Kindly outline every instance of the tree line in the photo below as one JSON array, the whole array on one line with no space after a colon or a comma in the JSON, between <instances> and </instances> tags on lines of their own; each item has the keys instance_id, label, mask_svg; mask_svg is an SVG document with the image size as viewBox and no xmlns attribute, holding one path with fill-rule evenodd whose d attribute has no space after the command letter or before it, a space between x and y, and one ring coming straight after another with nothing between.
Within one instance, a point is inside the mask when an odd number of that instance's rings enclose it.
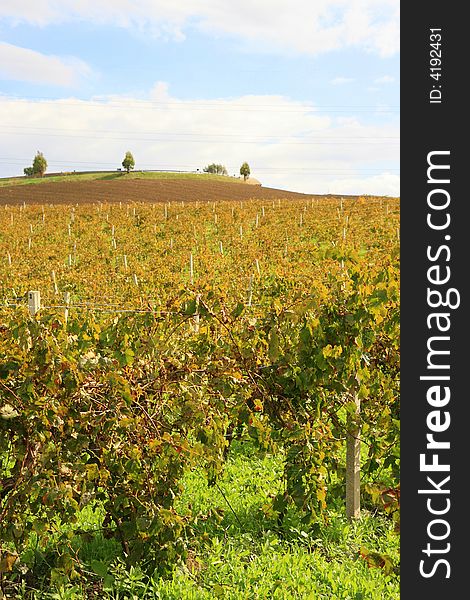
<instances>
[{"instance_id":1,"label":"tree line","mask_svg":"<svg viewBox=\"0 0 470 600\"><path fill-rule=\"evenodd\" d=\"M47 161L42 152L37 151L31 166L24 168L24 175L28 177L38 176L43 177L47 169ZM228 172L225 166L221 164L212 163L203 168L204 173L223 175L228 175ZM135 166L135 160L131 152L127 151L121 164L128 174ZM246 182L251 172L248 162L244 162L240 168L240 174Z\"/></svg>"}]
</instances>

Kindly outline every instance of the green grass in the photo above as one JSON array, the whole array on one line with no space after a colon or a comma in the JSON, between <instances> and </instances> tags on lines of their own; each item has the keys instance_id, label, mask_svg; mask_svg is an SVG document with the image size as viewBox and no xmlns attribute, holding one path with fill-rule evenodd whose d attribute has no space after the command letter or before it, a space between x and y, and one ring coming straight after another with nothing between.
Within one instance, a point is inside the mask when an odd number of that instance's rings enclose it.
<instances>
[{"instance_id":1,"label":"green grass","mask_svg":"<svg viewBox=\"0 0 470 600\"><path fill-rule=\"evenodd\" d=\"M88 572L87 580L64 585L48 583L47 553L39 552L32 545L17 568L35 563L36 591L28 596L26 586L10 598L81 600L86 598L125 599L210 600L217 597L232 600L300 599L329 600L394 600L399 598L399 583L397 569L389 575L380 568L369 568L358 552L362 548L388 555L396 568L399 560L399 538L393 530L393 523L385 517L365 512L360 520L349 524L339 508L331 514L327 523L302 524L295 512L288 512L281 530L267 511L270 498L280 489L282 466L281 458L268 455L262 456L249 445L234 445L224 477L217 486L209 488L200 472L187 473L184 482L184 493L177 506L178 511L197 514L194 535L188 539L189 555L185 563L178 566L171 579L165 580L147 575L139 568L125 568L120 546L115 539L105 539L99 534L94 538L75 537L72 542ZM100 513L88 507L82 511L79 527L92 530L99 525ZM41 574L44 578L42 587L39 582Z\"/></svg>"},{"instance_id":2,"label":"green grass","mask_svg":"<svg viewBox=\"0 0 470 600\"><path fill-rule=\"evenodd\" d=\"M1 178L0 181L0 187L14 185L33 185L45 183L87 181L114 180L122 178L123 180L134 179L160 179L176 179L233 182L239 183L243 180L233 177L207 174L164 172L145 172L137 171L128 173L116 171L117 172L71 173L41 177Z\"/></svg>"}]
</instances>

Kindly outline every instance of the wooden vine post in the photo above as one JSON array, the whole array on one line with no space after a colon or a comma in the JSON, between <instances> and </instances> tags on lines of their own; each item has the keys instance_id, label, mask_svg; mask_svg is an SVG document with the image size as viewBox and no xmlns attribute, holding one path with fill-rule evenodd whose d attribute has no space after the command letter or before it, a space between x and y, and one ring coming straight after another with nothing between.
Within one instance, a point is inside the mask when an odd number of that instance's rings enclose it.
<instances>
[{"instance_id":1,"label":"wooden vine post","mask_svg":"<svg viewBox=\"0 0 470 600\"><path fill-rule=\"evenodd\" d=\"M64 321L65 325L67 324L68 320L69 308L71 299L71 295L70 292L66 291L65 293L64 291L64 313L63 311L64 317Z\"/></svg>"},{"instance_id":2,"label":"wooden vine post","mask_svg":"<svg viewBox=\"0 0 470 600\"><path fill-rule=\"evenodd\" d=\"M196 296L195 307L195 311L193 319L193 328L195 333L199 333L199 324L200 320L199 309L201 294L197 294Z\"/></svg>"},{"instance_id":3,"label":"wooden vine post","mask_svg":"<svg viewBox=\"0 0 470 600\"><path fill-rule=\"evenodd\" d=\"M33 316L39 311L41 307L41 303L40 292L38 291L29 291L28 294L28 309L31 316Z\"/></svg>"},{"instance_id":4,"label":"wooden vine post","mask_svg":"<svg viewBox=\"0 0 470 600\"><path fill-rule=\"evenodd\" d=\"M360 515L360 457L361 453L360 432L359 418L360 414L360 399L356 394L354 400L356 408L355 413L348 415L346 432L346 515L348 519L357 519Z\"/></svg>"}]
</instances>

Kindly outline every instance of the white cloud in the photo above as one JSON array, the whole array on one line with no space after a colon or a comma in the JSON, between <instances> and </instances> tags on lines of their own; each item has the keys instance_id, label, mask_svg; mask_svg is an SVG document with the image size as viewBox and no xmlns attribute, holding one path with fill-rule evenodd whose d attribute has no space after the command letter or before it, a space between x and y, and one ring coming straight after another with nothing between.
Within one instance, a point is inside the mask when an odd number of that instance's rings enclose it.
<instances>
[{"instance_id":1,"label":"white cloud","mask_svg":"<svg viewBox=\"0 0 470 600\"><path fill-rule=\"evenodd\" d=\"M393 76L385 75L384 76L377 78L374 81L375 84L380 84L378 85L393 83L395 82L395 78Z\"/></svg>"},{"instance_id":2,"label":"white cloud","mask_svg":"<svg viewBox=\"0 0 470 600\"><path fill-rule=\"evenodd\" d=\"M385 171L380 174L361 178L357 177L339 179L335 179L330 182L332 193L343 194L348 194L353 188L357 194L365 195L388 196L395 197L399 196L400 190L400 180L399 175Z\"/></svg>"},{"instance_id":3,"label":"white cloud","mask_svg":"<svg viewBox=\"0 0 470 600\"><path fill-rule=\"evenodd\" d=\"M4 42L0 42L0 79L31 82L55 85L66 87L72 87L77 86L82 77L90 75L91 71L87 64L80 60L72 57L60 57L42 54L33 50L17 46Z\"/></svg>"},{"instance_id":4,"label":"white cloud","mask_svg":"<svg viewBox=\"0 0 470 600\"><path fill-rule=\"evenodd\" d=\"M351 83L355 81L353 78L343 77L337 77L333 79L329 82L333 85L342 85Z\"/></svg>"},{"instance_id":5,"label":"white cloud","mask_svg":"<svg viewBox=\"0 0 470 600\"><path fill-rule=\"evenodd\" d=\"M92 168L114 169L119 166L126 150L131 150L136 160L136 168L194 170L213 162L226 164L230 174L238 173L240 164L247 159L254 174L264 185L312 193L341 193L398 194L398 119L384 121L382 125L366 125L358 117L340 118L317 112L312 104L293 100L280 96L244 96L230 99L208 100L183 100L172 96L164 82L157 82L145 100L129 97L115 96L93 101L83 101L72 98L50 101L18 100L0 96L0 127L2 131L2 145L8 149L8 159L0 157L0 176L20 175L39 148L46 155L50 171L81 170Z\"/></svg>"},{"instance_id":6,"label":"white cloud","mask_svg":"<svg viewBox=\"0 0 470 600\"><path fill-rule=\"evenodd\" d=\"M399 52L399 0L292 0L288 3L283 0L237 0L179 0L175 4L163 0L44 0L17 0L0 3L0 17L14 23L23 22L41 26L79 20L143 30L155 35L176 40L184 40L185 33L192 28L214 35L224 34L241 40L262 51L300 53L314 55L343 48L359 47L388 57Z\"/></svg>"}]
</instances>

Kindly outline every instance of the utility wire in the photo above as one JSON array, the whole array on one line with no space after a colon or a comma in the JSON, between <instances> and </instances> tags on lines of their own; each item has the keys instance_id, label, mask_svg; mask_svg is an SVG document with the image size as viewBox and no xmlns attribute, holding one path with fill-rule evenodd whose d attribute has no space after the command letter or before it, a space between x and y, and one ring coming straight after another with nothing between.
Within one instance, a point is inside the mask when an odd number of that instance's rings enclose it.
<instances>
[{"instance_id":1,"label":"utility wire","mask_svg":"<svg viewBox=\"0 0 470 600\"><path fill-rule=\"evenodd\" d=\"M125 100L114 100L105 101L73 99L47 99L28 97L0 96L0 101L15 101L25 103L33 101L43 104L53 104L58 107L69 106L78 107L102 107L108 109L128 110L131 105L142 109L159 110L166 110L183 109L187 111L197 111L252 112L295 113L350 113L391 114L400 112L398 107L378 107L371 105L320 105L316 106L308 105L302 105L294 109L291 104L237 104L224 100L219 102L197 101L189 101L185 100L177 101Z\"/></svg>"},{"instance_id":2,"label":"utility wire","mask_svg":"<svg viewBox=\"0 0 470 600\"><path fill-rule=\"evenodd\" d=\"M131 130L126 131L122 130L108 129L80 129L53 127L41 127L21 126L5 124L0 123L0 127L12 129L16 129L27 130L29 134L32 130L57 132L67 132L67 135L75 132L80 134L84 132L100 133L127 134L136 134L174 136L185 136L199 137L203 136L229 138L242 138L244 134L236 133L215 133L193 132L175 132ZM342 135L340 136L315 136L315 140L341 140L345 139L390 140L399 140L401 136L386 136ZM267 140L290 139L293 137L306 137L305 134L277 135L265 135L263 136L251 134L245 137L258 140ZM313 133L324 133L324 130L319 129L315 130L309 130L309 135Z\"/></svg>"}]
</instances>

